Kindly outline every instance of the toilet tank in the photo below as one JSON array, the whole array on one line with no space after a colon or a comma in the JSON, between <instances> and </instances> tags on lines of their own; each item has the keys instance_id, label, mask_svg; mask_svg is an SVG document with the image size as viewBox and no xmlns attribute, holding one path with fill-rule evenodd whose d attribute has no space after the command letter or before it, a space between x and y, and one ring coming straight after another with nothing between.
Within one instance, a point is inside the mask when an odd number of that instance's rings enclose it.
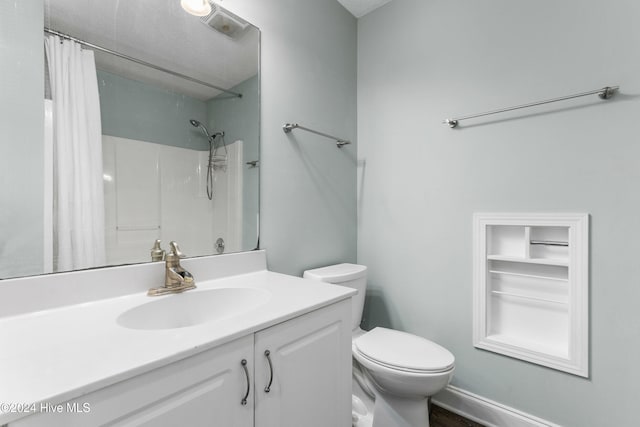
<instances>
[{"instance_id":1,"label":"toilet tank","mask_svg":"<svg viewBox=\"0 0 640 427\"><path fill-rule=\"evenodd\" d=\"M305 271L302 278L305 278L324 282L348 287L356 289L358 293L352 297L352 330L358 328L361 322L366 290L366 280L367 266L345 263L324 267Z\"/></svg>"}]
</instances>

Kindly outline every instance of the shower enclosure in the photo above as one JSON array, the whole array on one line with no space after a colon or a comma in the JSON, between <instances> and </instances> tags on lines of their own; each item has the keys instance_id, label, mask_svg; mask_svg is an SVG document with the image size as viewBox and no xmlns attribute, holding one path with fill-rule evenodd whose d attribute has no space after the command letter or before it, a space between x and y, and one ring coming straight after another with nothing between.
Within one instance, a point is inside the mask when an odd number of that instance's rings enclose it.
<instances>
[{"instance_id":1,"label":"shower enclosure","mask_svg":"<svg viewBox=\"0 0 640 427\"><path fill-rule=\"evenodd\" d=\"M216 241L221 238L225 243L225 251L241 251L242 233L242 173L243 169L242 140L229 145L226 170L209 168L209 152L119 137L103 135L103 149L105 184L105 209L107 260L108 264L121 264L130 262L150 260L149 252L155 239L162 240L166 250L169 240L177 240L188 256L216 253Z\"/></svg>"}]
</instances>

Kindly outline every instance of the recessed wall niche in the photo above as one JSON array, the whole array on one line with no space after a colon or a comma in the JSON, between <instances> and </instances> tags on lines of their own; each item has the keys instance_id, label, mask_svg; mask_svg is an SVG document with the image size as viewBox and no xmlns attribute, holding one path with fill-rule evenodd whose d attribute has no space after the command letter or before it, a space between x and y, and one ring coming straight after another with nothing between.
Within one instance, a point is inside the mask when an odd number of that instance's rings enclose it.
<instances>
[{"instance_id":1,"label":"recessed wall niche","mask_svg":"<svg viewBox=\"0 0 640 427\"><path fill-rule=\"evenodd\" d=\"M473 338L475 347L517 358L588 378L588 214L506 213L476 213L474 217L474 271Z\"/></svg>"}]
</instances>

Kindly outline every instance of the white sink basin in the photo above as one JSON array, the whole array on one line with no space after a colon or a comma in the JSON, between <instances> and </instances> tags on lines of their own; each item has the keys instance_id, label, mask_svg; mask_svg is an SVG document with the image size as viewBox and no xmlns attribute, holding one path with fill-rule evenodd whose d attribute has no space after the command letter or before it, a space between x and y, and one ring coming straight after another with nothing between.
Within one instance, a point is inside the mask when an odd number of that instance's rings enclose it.
<instances>
[{"instance_id":1,"label":"white sink basin","mask_svg":"<svg viewBox=\"0 0 640 427\"><path fill-rule=\"evenodd\" d=\"M194 326L209 322L230 318L250 311L266 303L270 298L270 292L261 289L251 288L217 288L206 290L196 290L159 297L149 297L154 299L149 302L130 309L121 314L117 319L117 323L125 328L145 330L156 330L180 328Z\"/></svg>"}]
</instances>

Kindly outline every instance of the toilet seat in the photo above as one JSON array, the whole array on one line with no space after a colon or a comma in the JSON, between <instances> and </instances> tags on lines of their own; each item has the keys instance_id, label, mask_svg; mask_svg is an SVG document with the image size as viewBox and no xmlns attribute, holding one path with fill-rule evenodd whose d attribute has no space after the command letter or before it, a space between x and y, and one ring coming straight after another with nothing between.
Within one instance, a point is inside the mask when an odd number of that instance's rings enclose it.
<instances>
[{"instance_id":1,"label":"toilet seat","mask_svg":"<svg viewBox=\"0 0 640 427\"><path fill-rule=\"evenodd\" d=\"M400 371L418 373L438 373L453 370L455 358L449 351L437 344L424 338L409 333L378 327L353 340L353 348L359 355L376 364Z\"/></svg>"}]
</instances>

